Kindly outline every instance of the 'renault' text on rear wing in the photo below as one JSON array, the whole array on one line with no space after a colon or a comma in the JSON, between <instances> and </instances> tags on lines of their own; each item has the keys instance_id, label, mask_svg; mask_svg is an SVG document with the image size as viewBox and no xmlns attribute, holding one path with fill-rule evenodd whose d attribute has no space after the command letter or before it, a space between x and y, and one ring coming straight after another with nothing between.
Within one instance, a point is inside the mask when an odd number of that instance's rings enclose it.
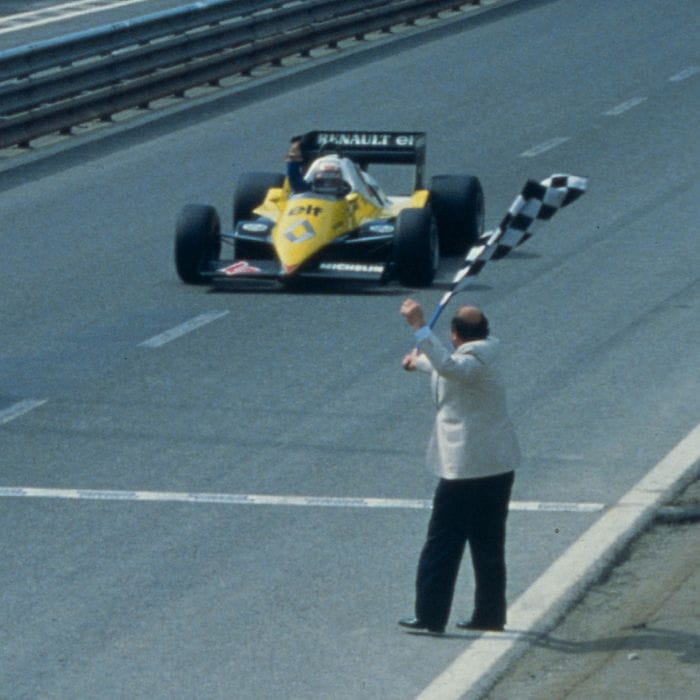
<instances>
[{"instance_id":1,"label":"'renault' text on rear wing","mask_svg":"<svg viewBox=\"0 0 700 700\"><path fill-rule=\"evenodd\" d=\"M426 153L426 132L354 131L315 130L296 137L301 139L301 151L306 162L326 153L334 152L351 159L365 169L371 164L395 164L415 166L415 189L423 189L424 168Z\"/></svg>"}]
</instances>

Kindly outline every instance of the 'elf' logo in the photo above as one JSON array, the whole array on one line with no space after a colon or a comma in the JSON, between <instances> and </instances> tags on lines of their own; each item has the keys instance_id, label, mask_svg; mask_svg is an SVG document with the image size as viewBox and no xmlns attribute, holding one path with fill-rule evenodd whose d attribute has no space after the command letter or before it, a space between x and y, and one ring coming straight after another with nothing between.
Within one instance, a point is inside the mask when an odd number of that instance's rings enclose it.
<instances>
[{"instance_id":1,"label":"'elf' logo","mask_svg":"<svg viewBox=\"0 0 700 700\"><path fill-rule=\"evenodd\" d=\"M289 216L298 216L304 214L312 216L319 216L323 210L322 207L310 204L303 206L297 206L293 208L289 211Z\"/></svg>"}]
</instances>

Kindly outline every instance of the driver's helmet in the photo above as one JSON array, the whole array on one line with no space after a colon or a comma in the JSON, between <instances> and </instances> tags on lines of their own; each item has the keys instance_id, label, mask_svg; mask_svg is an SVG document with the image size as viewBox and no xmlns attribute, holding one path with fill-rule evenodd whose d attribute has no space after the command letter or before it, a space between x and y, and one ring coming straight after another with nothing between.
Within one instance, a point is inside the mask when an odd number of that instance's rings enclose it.
<instances>
[{"instance_id":1,"label":"driver's helmet","mask_svg":"<svg viewBox=\"0 0 700 700\"><path fill-rule=\"evenodd\" d=\"M343 178L341 168L337 163L331 162L320 163L313 176L311 185L311 189L316 193L338 196L343 196L349 192L350 188Z\"/></svg>"}]
</instances>

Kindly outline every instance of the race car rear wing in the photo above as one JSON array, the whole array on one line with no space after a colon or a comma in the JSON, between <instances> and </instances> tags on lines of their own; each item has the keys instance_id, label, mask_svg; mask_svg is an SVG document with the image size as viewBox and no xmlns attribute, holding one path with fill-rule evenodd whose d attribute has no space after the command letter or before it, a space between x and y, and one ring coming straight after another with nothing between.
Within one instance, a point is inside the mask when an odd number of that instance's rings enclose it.
<instances>
[{"instance_id":1,"label":"race car rear wing","mask_svg":"<svg viewBox=\"0 0 700 700\"><path fill-rule=\"evenodd\" d=\"M301 140L301 150L304 161L308 162L324 154L334 152L353 160L364 170L371 164L399 164L415 166L415 189L423 189L423 183L426 146L426 132L351 131L333 131L315 130L292 138Z\"/></svg>"}]
</instances>

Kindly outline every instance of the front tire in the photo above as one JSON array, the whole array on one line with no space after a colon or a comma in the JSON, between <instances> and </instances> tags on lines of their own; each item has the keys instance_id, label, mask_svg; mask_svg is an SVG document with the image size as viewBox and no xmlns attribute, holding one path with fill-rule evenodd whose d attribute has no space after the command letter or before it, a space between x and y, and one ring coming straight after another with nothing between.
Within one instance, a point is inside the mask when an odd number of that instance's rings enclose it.
<instances>
[{"instance_id":1,"label":"front tire","mask_svg":"<svg viewBox=\"0 0 700 700\"><path fill-rule=\"evenodd\" d=\"M176 227L174 254L176 270L181 280L189 284L200 284L207 280L201 272L208 262L219 258L221 250L220 221L217 213L213 206L198 204L189 204L182 209L177 220Z\"/></svg>"},{"instance_id":2,"label":"front tire","mask_svg":"<svg viewBox=\"0 0 700 700\"><path fill-rule=\"evenodd\" d=\"M436 175L430 181L430 201L437 223L442 252L446 255L463 255L474 245L484 229L484 198L482 186L478 178L473 176L447 175Z\"/></svg>"},{"instance_id":3,"label":"front tire","mask_svg":"<svg viewBox=\"0 0 700 700\"><path fill-rule=\"evenodd\" d=\"M400 283L405 286L414 287L427 287L433 282L439 264L440 254L438 237L435 222L430 208L409 208L401 211L398 216L396 236L394 242L394 259L397 269L397 275Z\"/></svg>"}]
</instances>

